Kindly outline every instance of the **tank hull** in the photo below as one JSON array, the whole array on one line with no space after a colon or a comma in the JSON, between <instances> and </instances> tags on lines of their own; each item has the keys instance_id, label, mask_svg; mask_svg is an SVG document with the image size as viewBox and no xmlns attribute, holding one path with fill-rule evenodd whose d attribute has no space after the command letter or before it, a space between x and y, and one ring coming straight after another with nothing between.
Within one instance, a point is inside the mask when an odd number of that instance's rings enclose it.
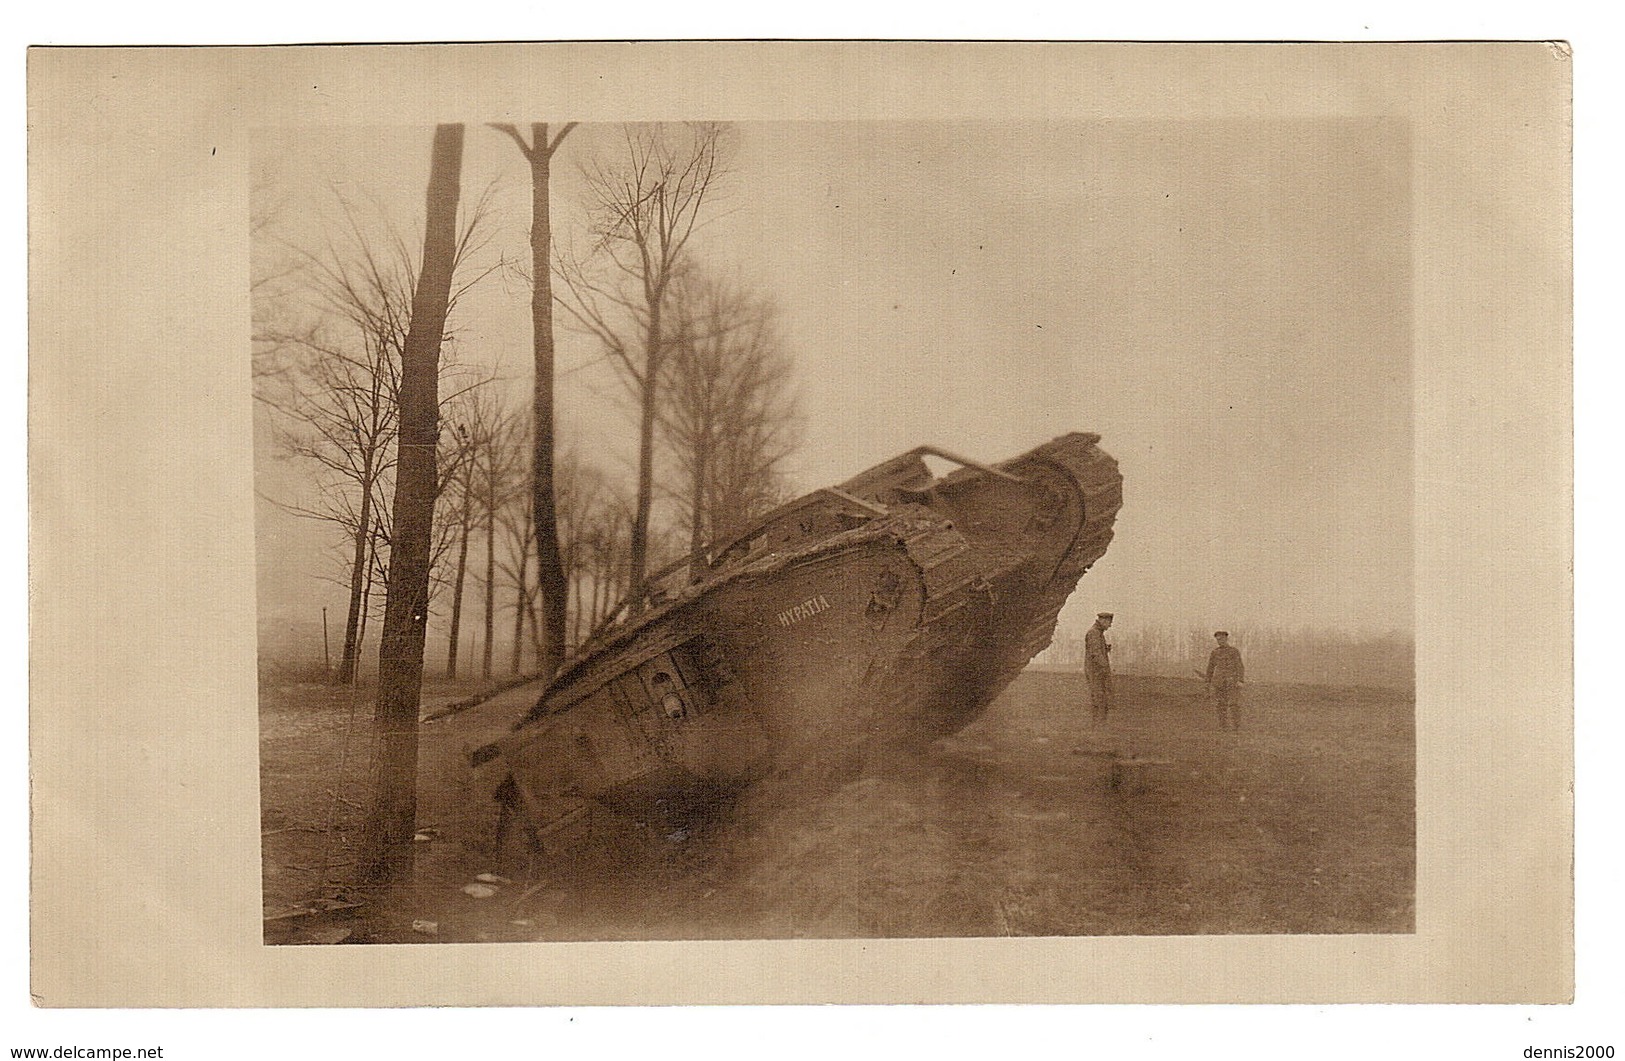
<instances>
[{"instance_id":1,"label":"tank hull","mask_svg":"<svg viewBox=\"0 0 1625 1061\"><path fill-rule=\"evenodd\" d=\"M774 772L824 770L951 734L976 719L1052 636L1059 611L1085 571L1105 552L1122 496L1117 463L1097 447L1098 436L1071 433L994 467L954 458L961 468L938 479L922 458L942 451L919 449L776 510L748 533L713 550L704 563L680 570L588 641L509 736L476 754L476 763L498 775L505 821L544 844L596 804L644 820L680 818L698 805Z\"/></svg>"}]
</instances>

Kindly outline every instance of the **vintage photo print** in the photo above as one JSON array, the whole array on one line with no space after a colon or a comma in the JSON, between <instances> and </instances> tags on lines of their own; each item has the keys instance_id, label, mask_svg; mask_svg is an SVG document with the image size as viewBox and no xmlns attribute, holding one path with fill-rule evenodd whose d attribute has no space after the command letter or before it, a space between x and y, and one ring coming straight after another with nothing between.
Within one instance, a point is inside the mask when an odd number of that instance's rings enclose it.
<instances>
[{"instance_id":1,"label":"vintage photo print","mask_svg":"<svg viewBox=\"0 0 1625 1061\"><path fill-rule=\"evenodd\" d=\"M436 368L437 444L412 831L415 888L390 915L371 921L362 843L381 768L373 746L400 479L402 358L426 251L417 233L435 129L268 129L253 186L261 739L269 940L481 941L1405 932L1414 926L1410 127L1392 118L1299 120L775 122L453 126L462 186L480 194L453 204L449 308ZM536 440L536 321L543 330L550 436ZM541 579L534 527L553 533L558 574ZM539 266L532 243L542 195L551 241ZM535 315L535 269L550 270L547 314ZM552 482L536 518L537 445Z\"/></svg>"},{"instance_id":2,"label":"vintage photo print","mask_svg":"<svg viewBox=\"0 0 1625 1061\"><path fill-rule=\"evenodd\" d=\"M1558 1001L1572 993L1568 56L1547 45L669 44L33 52L30 82L37 587L34 840L35 989L46 1005L338 1005L878 1001ZM69 604L93 592L119 601L95 667L68 651ZM137 976L71 927L88 910L133 932L111 952L191 965L184 976ZM156 909L103 884L115 865L158 868ZM92 165L83 145L117 118L151 133ZM93 589L69 542L76 534L126 559Z\"/></svg>"}]
</instances>

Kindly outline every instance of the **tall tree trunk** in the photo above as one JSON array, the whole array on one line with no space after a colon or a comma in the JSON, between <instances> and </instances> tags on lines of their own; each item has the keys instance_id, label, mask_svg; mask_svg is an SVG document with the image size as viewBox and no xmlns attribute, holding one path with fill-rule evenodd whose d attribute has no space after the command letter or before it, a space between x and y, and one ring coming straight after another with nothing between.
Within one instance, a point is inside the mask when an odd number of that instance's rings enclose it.
<instances>
[{"instance_id":1,"label":"tall tree trunk","mask_svg":"<svg viewBox=\"0 0 1625 1061\"><path fill-rule=\"evenodd\" d=\"M550 141L548 122L532 123L532 139L528 145L516 126L502 123L494 127L510 136L531 165L533 220L530 237L533 281L532 307L534 376L533 389L532 517L538 568L538 586L543 622L537 630L539 649L538 669L543 678L551 678L563 661L567 588L558 537L555 483L555 444L553 300L551 262L550 181L551 158L576 123L567 123Z\"/></svg>"},{"instance_id":2,"label":"tall tree trunk","mask_svg":"<svg viewBox=\"0 0 1625 1061\"><path fill-rule=\"evenodd\" d=\"M355 680L360 647L361 612L370 553L368 546L372 531L370 510L371 488L370 481L364 481L353 556L344 644L338 676L338 683L348 685Z\"/></svg>"},{"instance_id":3,"label":"tall tree trunk","mask_svg":"<svg viewBox=\"0 0 1625 1061\"><path fill-rule=\"evenodd\" d=\"M373 478L373 453L369 448L363 455L360 506L357 522L355 547L352 565L344 644L338 678L340 684L350 684L355 680L361 645L361 632L364 628L363 608L370 585L368 566L371 555L372 516L371 509Z\"/></svg>"},{"instance_id":4,"label":"tall tree trunk","mask_svg":"<svg viewBox=\"0 0 1625 1061\"><path fill-rule=\"evenodd\" d=\"M383 531L376 517L368 533L365 585L361 597L361 609L356 638L356 670L354 678L359 679L359 664L364 655L365 640L370 618L372 594L375 586L378 563L376 556Z\"/></svg>"},{"instance_id":5,"label":"tall tree trunk","mask_svg":"<svg viewBox=\"0 0 1625 1061\"><path fill-rule=\"evenodd\" d=\"M539 659L542 651L542 646L540 640L538 615L536 602L533 597L526 597L525 608L528 626L531 632L531 643L533 651Z\"/></svg>"},{"instance_id":6,"label":"tall tree trunk","mask_svg":"<svg viewBox=\"0 0 1625 1061\"><path fill-rule=\"evenodd\" d=\"M653 446L658 379L661 362L661 296L658 292L651 298L641 401L639 457L636 507L631 533L629 555L629 592L636 593L642 591L647 562L648 537L652 500Z\"/></svg>"},{"instance_id":7,"label":"tall tree trunk","mask_svg":"<svg viewBox=\"0 0 1625 1061\"><path fill-rule=\"evenodd\" d=\"M573 617L569 639L571 644L578 645L581 639L581 623L583 588L579 575L571 581L571 596L573 600L573 606L571 610Z\"/></svg>"},{"instance_id":8,"label":"tall tree trunk","mask_svg":"<svg viewBox=\"0 0 1625 1061\"><path fill-rule=\"evenodd\" d=\"M706 434L697 439L692 481L690 554L692 564L696 571L703 563L703 551L706 543L705 524L705 512L709 471L710 441Z\"/></svg>"},{"instance_id":9,"label":"tall tree trunk","mask_svg":"<svg viewBox=\"0 0 1625 1061\"><path fill-rule=\"evenodd\" d=\"M446 676L451 679L457 678L459 649L461 632L461 616L465 585L466 567L471 526L470 516L469 475L465 464L463 491L461 500L462 510L460 522L460 541L454 585L449 637Z\"/></svg>"},{"instance_id":10,"label":"tall tree trunk","mask_svg":"<svg viewBox=\"0 0 1625 1061\"><path fill-rule=\"evenodd\" d=\"M605 585L605 593L598 618L599 623L607 620L614 612L623 594L619 570L606 564Z\"/></svg>"},{"instance_id":11,"label":"tall tree trunk","mask_svg":"<svg viewBox=\"0 0 1625 1061\"><path fill-rule=\"evenodd\" d=\"M589 631L596 628L601 618L601 599L602 579L595 566L592 576L591 605L590 620L587 625Z\"/></svg>"},{"instance_id":12,"label":"tall tree trunk","mask_svg":"<svg viewBox=\"0 0 1625 1061\"><path fill-rule=\"evenodd\" d=\"M486 499L486 524L485 528L486 550L484 608L484 641L482 653L482 678L491 679L493 668L494 632L494 622L496 591L495 580L495 541L496 527L495 522L497 503L495 484L495 470L493 466Z\"/></svg>"},{"instance_id":13,"label":"tall tree trunk","mask_svg":"<svg viewBox=\"0 0 1625 1061\"><path fill-rule=\"evenodd\" d=\"M527 587L529 553L521 547L516 580L514 608L515 612L512 653L511 674L516 675L521 673L522 664L524 621L524 604Z\"/></svg>"},{"instance_id":14,"label":"tall tree trunk","mask_svg":"<svg viewBox=\"0 0 1625 1061\"><path fill-rule=\"evenodd\" d=\"M462 124L441 124L435 129L426 199L426 222L423 257L402 357L396 486L393 504L391 552L375 714L374 790L360 864L364 880L396 886L411 880L416 810L416 768L433 515L437 483L438 371L456 252L456 223L464 133Z\"/></svg>"},{"instance_id":15,"label":"tall tree trunk","mask_svg":"<svg viewBox=\"0 0 1625 1061\"><path fill-rule=\"evenodd\" d=\"M533 404L534 432L532 500L542 618L540 674L550 679L562 663L564 652L567 589L558 536L554 474L554 382L555 356L551 275L550 158L572 126L566 126L556 141L548 142L548 123L532 123L533 148L531 152L533 219L531 235L532 267L534 279L532 303L534 360L534 387Z\"/></svg>"},{"instance_id":16,"label":"tall tree trunk","mask_svg":"<svg viewBox=\"0 0 1625 1061\"><path fill-rule=\"evenodd\" d=\"M604 590L603 562L601 557L596 550L591 570L592 586L591 606L590 617L586 625L589 637L592 631L596 630L601 622L605 606L602 601L602 594Z\"/></svg>"}]
</instances>

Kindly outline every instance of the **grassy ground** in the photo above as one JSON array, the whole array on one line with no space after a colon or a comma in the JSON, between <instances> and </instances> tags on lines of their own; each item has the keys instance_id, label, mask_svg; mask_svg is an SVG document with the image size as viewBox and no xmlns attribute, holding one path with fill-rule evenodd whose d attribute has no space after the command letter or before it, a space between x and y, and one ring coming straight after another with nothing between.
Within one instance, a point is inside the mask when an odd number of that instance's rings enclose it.
<instances>
[{"instance_id":1,"label":"grassy ground","mask_svg":"<svg viewBox=\"0 0 1625 1061\"><path fill-rule=\"evenodd\" d=\"M346 889L366 775L366 697L354 713L343 692L320 686L269 687L262 692L262 807L267 915L309 905L312 898L370 900L365 928L348 911L271 921L266 938L279 942L844 937L1253 933L1409 932L1414 920L1414 751L1412 698L1390 690L1248 685L1241 733L1219 733L1194 680L1121 677L1118 710L1104 728L1092 729L1081 674L1028 672L972 727L917 759L882 764L868 776L817 794L766 781L727 814L695 830L655 835L604 816L577 857L479 899L461 890L495 865L482 847L493 810L471 790L464 753L500 730L536 693L525 689L425 726L420 761L420 829L417 886L388 899ZM1112 788L1112 755L1154 760ZM470 690L448 686L425 698L456 699Z\"/></svg>"}]
</instances>

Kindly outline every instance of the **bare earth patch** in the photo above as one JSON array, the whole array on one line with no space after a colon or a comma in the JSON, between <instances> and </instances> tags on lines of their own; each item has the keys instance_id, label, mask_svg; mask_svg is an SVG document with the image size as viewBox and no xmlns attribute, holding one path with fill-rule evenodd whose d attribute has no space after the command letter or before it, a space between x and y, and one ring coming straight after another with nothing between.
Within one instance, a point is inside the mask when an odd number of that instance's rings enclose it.
<instances>
[{"instance_id":1,"label":"bare earth patch","mask_svg":"<svg viewBox=\"0 0 1625 1061\"><path fill-rule=\"evenodd\" d=\"M787 778L766 780L737 804L686 830L651 829L602 815L591 823L585 848L541 868L534 880L477 880L501 871L488 849L495 808L472 785L465 753L500 733L540 691L529 686L424 725L420 755L417 881L406 894L375 896L349 886L367 781L370 696L311 684L261 689L262 817L268 942L472 942L479 941L1255 933L1394 933L1414 930L1414 702L1408 693L1375 689L1248 685L1241 733L1219 733L1195 680L1119 677L1119 709L1104 729L1092 729L1082 675L1029 671L973 726L917 758L875 764L865 776L812 790ZM424 711L475 691L467 685L429 688ZM1133 769L1112 770L1121 758L1145 762Z\"/></svg>"}]
</instances>

